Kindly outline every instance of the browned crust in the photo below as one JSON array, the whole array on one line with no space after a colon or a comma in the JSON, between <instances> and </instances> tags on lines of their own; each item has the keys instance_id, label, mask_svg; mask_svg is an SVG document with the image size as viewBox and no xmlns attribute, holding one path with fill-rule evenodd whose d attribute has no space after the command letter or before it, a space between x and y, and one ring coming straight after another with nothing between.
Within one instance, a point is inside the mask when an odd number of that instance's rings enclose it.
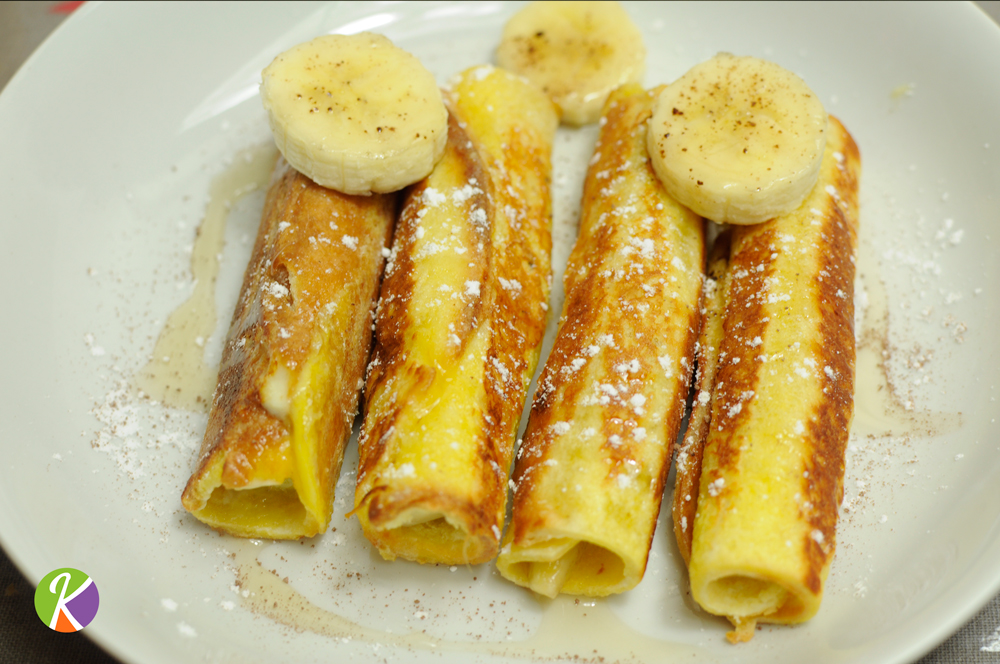
<instances>
[{"instance_id":1,"label":"browned crust","mask_svg":"<svg viewBox=\"0 0 1000 664\"><path fill-rule=\"evenodd\" d=\"M397 244L393 247L391 268L386 270L375 324L376 340L365 393L374 394L386 388L387 381L406 373L415 373L414 379L397 381L397 385L408 386L393 399L391 408L383 417L374 418L371 428L364 428L359 441L359 485L384 462L385 449L402 408L410 401L409 395L423 391L437 375L433 367L412 363L407 352L407 339L415 327L408 308L415 287L413 256L419 212L425 207L421 199L428 185L426 179L408 190L400 218ZM377 529L392 521L406 510L416 506L446 512L462 522L469 536L474 538L493 537L491 530L496 521L495 514L501 507L505 488L500 489L491 465L505 462L502 451L491 449L490 440L502 438L503 402L491 397L487 413L493 424L484 417L481 423L479 464L472 470L481 476L481 490L474 500L459 498L436 490L432 487L404 488L375 485L360 501L358 508L367 510L368 521ZM453 359L461 357L474 333L485 322L484 308L499 289L491 288L485 276L491 274L494 255L490 249L491 239L490 228L469 223L461 228L467 237L463 245L469 249L469 263L476 265L469 277L483 284L483 297L473 299L463 308L454 332L460 343L454 345ZM448 150L453 151L462 165L466 181L476 181L481 191L468 200L470 205L484 210L489 221L497 215L494 206L495 185L468 134L453 112L449 112ZM383 535L376 535L385 547L400 546ZM495 357L496 343L489 353Z\"/></svg>"},{"instance_id":2,"label":"browned crust","mask_svg":"<svg viewBox=\"0 0 1000 664\"><path fill-rule=\"evenodd\" d=\"M516 302L510 289L494 288L499 325L494 326L489 355L488 372L493 375L490 383L504 383L493 359L506 358L513 363L504 390L487 390L487 412L484 423L487 434L484 440L484 450L503 468L502 485L497 486L500 496L500 507L506 504L507 485L514 449L516 430L521 417L531 376L527 374L530 357L533 370L547 323L547 304L549 297L551 242L550 222L551 216L551 198L549 192L551 167L549 153L541 152L518 132L513 132L509 138L508 149L519 169L502 169L496 189L507 191L522 172L544 174L544 194L535 194L536 199L544 200L544 209L525 216L523 222L515 219L511 225L513 232L506 251L495 258L497 275L509 281L516 280L523 285L523 294ZM523 313L524 301L531 303L532 311ZM494 473L490 484L502 479ZM524 376L523 380L514 381L513 376ZM532 181L526 179L519 188Z\"/></svg>"},{"instance_id":3,"label":"browned crust","mask_svg":"<svg viewBox=\"0 0 1000 664\"><path fill-rule=\"evenodd\" d=\"M406 349L415 326L409 307L414 291L414 257L420 211L424 208L423 195L428 186L426 179L407 189L398 222L390 259L385 271L375 319L375 341L364 392L369 396L380 392L392 378L413 372L413 378L395 381L408 389L393 400L390 410L371 420L370 425L363 428L359 441L359 454L358 485L382 462L389 432L396 424L399 412L409 400L408 394L422 391L430 384L436 373L433 367L412 363ZM492 192L493 184L477 151L473 148L468 134L459 122L453 112L449 112L447 149L455 154L462 165L467 181L476 181L481 192L470 198L470 205L484 210L488 220L495 217ZM462 245L468 248L469 264L475 266L471 276L483 284L483 276L489 274L493 253L488 250L490 242L489 228L469 223L460 228L467 238ZM454 348L453 359L463 354L472 336L482 323L485 297L472 299L462 308L454 333L460 342L448 348ZM390 520L402 507L388 510L380 506L381 499L378 492L365 499L370 512L379 515L376 524Z\"/></svg>"},{"instance_id":4,"label":"browned crust","mask_svg":"<svg viewBox=\"0 0 1000 664\"><path fill-rule=\"evenodd\" d=\"M268 191L260 225L223 351L218 382L197 466L181 497L187 510L198 511L209 497L196 495L194 487L219 455L224 457L222 483L226 488L240 489L252 479L256 461L266 449L288 438L288 425L265 410L259 392L274 361L279 361L293 372L312 354L317 315L335 293L345 290L352 293L348 311L341 314L343 329L337 333L344 360L336 385L325 393L320 424L317 469L330 501L357 406L360 382L371 341L369 325L383 263L381 249L390 241L396 200L393 196L354 197L321 187L279 159ZM343 235L357 239L357 249L348 249L342 242ZM333 275L352 275L354 281L346 281Z\"/></svg>"},{"instance_id":5,"label":"browned crust","mask_svg":"<svg viewBox=\"0 0 1000 664\"><path fill-rule=\"evenodd\" d=\"M672 501L672 515L675 537L685 563L690 560L694 523L697 506L704 448L711 422L712 396L717 372L722 335L726 281L730 248L730 231L723 231L714 241L706 275L713 287L713 292L704 294L699 335L695 351L696 371L694 381L693 403L687 429L677 452L675 483Z\"/></svg>"},{"instance_id":6,"label":"browned crust","mask_svg":"<svg viewBox=\"0 0 1000 664\"><path fill-rule=\"evenodd\" d=\"M857 253L858 200L860 152L853 139L836 119L831 117L845 137L841 152L845 167L837 169L833 186L838 195L829 197L829 210L824 211L823 243L821 247L822 267L818 281L821 318L821 340L816 351L823 365L833 370L821 374L824 399L809 426L810 437L815 443L803 482L803 494L808 497L806 505L815 507L805 515L813 529L822 533L822 538L806 537L804 543L807 558L810 562L807 585L815 594L821 591L823 580L821 575L834 553L838 508L842 500L846 445L852 419L855 370L854 297L855 257Z\"/></svg>"},{"instance_id":7,"label":"browned crust","mask_svg":"<svg viewBox=\"0 0 1000 664\"><path fill-rule=\"evenodd\" d=\"M288 434L284 424L269 414L261 405L258 391L269 365L269 341L263 316L261 284L267 280L281 282L287 287L287 271L275 268L274 273L267 269L268 257L273 253L280 211L285 205L296 173L290 169L284 169L280 159L267 195L259 229L234 312L220 365L219 377L199 457L199 466L190 479L184 493L185 507L199 500L192 492L193 483L206 471L213 453L224 455L223 481L234 487L243 486L249 481L253 462L267 446L277 443Z\"/></svg>"},{"instance_id":8,"label":"browned crust","mask_svg":"<svg viewBox=\"0 0 1000 664\"><path fill-rule=\"evenodd\" d=\"M468 206L486 211L486 224L467 223L462 229L472 272L469 278L480 283L481 292L462 312L453 331L459 342L453 346L455 360L463 356L471 339L486 325L490 335L485 359L485 405L475 437L478 445L477 462L469 471L479 478L471 496L454 496L431 487L412 488L388 487L378 479L356 502L355 512L366 509L368 519L376 531L413 506L448 513L450 522L460 522L468 537L479 543L465 548L471 557L457 562L475 564L495 558L505 510L508 476L516 433L530 377L545 328L551 245L550 157L546 145L525 128L516 127L505 136L505 154L490 154L475 134L475 124L464 120L450 99L448 151L462 163L465 179L483 191L467 201ZM398 391L376 419L366 412L366 425L359 440L360 456L358 486L363 487L370 474L379 472L393 440L393 430L410 394L421 391L435 379L436 369L413 362L407 348L416 326L408 308L414 292L414 252L416 225L427 180L409 189L381 295L376 321L376 343L365 392L373 396L390 389ZM380 549L395 549L396 554L410 558L406 543L391 533L365 532ZM520 284L518 300L499 283L501 279ZM495 227L498 223L506 224L499 237Z\"/></svg>"},{"instance_id":9,"label":"browned crust","mask_svg":"<svg viewBox=\"0 0 1000 664\"><path fill-rule=\"evenodd\" d=\"M820 271L813 277L819 309L820 337L811 348L819 365L831 369L820 373L823 397L808 423L810 447L803 483L804 502L800 516L812 525L812 532L802 540L808 566L805 584L815 594L821 593L824 572L835 550L835 531L839 505L842 498L845 450L852 418L855 353L853 291L857 237L857 174L860 157L856 144L839 122L831 116L832 129L844 135L843 159L847 167L836 169L834 182L829 183L839 195L827 197L827 206L821 211L822 225L818 253L822 257ZM731 292L727 312L726 333L722 352L739 353L749 340L761 334L768 323L764 318L760 297L754 298L772 272L769 256L773 253L778 225L773 221L760 226L735 229L734 244L740 247L732 261L731 274L742 270L748 274ZM718 444L718 468L712 478L737 469L740 449L747 442L732 434L753 411L746 407L734 418L725 417L744 394L754 391L761 363L743 362L736 365L728 362L720 372L712 425L724 433ZM730 317L731 306L739 306L741 310Z\"/></svg>"},{"instance_id":10,"label":"browned crust","mask_svg":"<svg viewBox=\"0 0 1000 664\"><path fill-rule=\"evenodd\" d=\"M527 547L534 533L550 525L551 513L538 488L554 455L554 424L571 414L573 407L585 398L584 391L596 387L583 371L566 371L575 358L585 357L600 335L612 332L617 345L600 350L601 377L616 376L616 366L642 359L628 379L630 385L646 385L654 379L653 371L663 371L655 362L663 350L663 333L671 331L670 352L679 358L678 390L663 414L662 427L665 447L650 490L656 504L648 524L635 524L648 532L647 551L653 535L673 444L683 418L688 383L693 365L693 349L700 323L698 298L676 300L670 292L670 263L643 262L627 279L610 278L606 272L615 267L614 259L628 244L625 231L612 221L605 223L604 218L624 206L635 206L634 217L655 219L653 236L666 236L669 220L660 211L663 192L648 160L642 172L633 171L629 157L637 151L645 155L645 134L636 132L651 115L652 94L635 85L614 92L607 107L596 154L587 171L581 207L580 233L568 262L564 280L566 296L556 340L542 372L512 478L515 488L513 497L512 544ZM601 407L601 459L588 459L588 463L607 463L604 486L613 486L625 466L645 457L631 432L637 424L635 412L625 400L613 399ZM633 182L648 184L630 187L628 201L608 194L608 173L618 176L626 168ZM645 313L623 307L624 303L652 303ZM704 260L704 242L693 269L702 272ZM588 491L601 491L603 487L593 486Z\"/></svg>"},{"instance_id":11,"label":"browned crust","mask_svg":"<svg viewBox=\"0 0 1000 664\"><path fill-rule=\"evenodd\" d=\"M715 454L717 465L712 471L711 481L737 469L741 448L745 442L739 434L743 424L751 418L753 409L742 407L748 395L756 395L761 363L756 361L738 362L732 360L744 357L750 340L764 335L769 324L763 294L767 292L766 284L775 272L771 257L776 232L773 221L749 228L753 229L752 235L738 227L733 229L733 250L731 255L727 282L722 344L720 350L720 364L713 389L711 427L717 431Z\"/></svg>"},{"instance_id":12,"label":"browned crust","mask_svg":"<svg viewBox=\"0 0 1000 664\"><path fill-rule=\"evenodd\" d=\"M764 306L767 281L774 275L774 259L781 254L779 234L797 234L796 224L819 222L819 232L808 231L817 238L810 252L820 259L814 273L793 275L799 287L810 289L810 303L817 308L818 334L809 338L808 356L817 363L821 394L806 423L802 496L799 518L810 526L802 541L805 564L804 586L819 597L835 545L835 530L843 489L844 457L853 411L855 349L853 298L858 221L858 177L861 159L855 142L837 119L830 115L829 151L835 145L835 165L818 185L826 190L821 209L811 210L808 218L803 215L784 217L753 226L733 227L721 358L712 399L711 428L715 456L711 475L700 480L701 488L721 477L739 475L740 453L754 444L746 438L743 425L769 397L756 393L764 362L754 361L751 340L762 336L769 325L785 325L769 319L775 314ZM785 622L794 619L794 608L783 607L776 614L759 619ZM724 496L731 486L728 482L718 495ZM749 361L734 362L735 357Z\"/></svg>"}]
</instances>

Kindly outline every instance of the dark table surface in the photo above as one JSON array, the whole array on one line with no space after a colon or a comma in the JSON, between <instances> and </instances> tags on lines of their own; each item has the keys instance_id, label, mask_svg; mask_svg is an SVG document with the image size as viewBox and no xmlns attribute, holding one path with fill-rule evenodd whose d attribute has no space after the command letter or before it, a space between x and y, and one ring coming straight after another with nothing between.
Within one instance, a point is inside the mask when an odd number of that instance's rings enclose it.
<instances>
[{"instance_id":1,"label":"dark table surface","mask_svg":"<svg viewBox=\"0 0 1000 664\"><path fill-rule=\"evenodd\" d=\"M0 664L60 664L70 662L77 664L118 664L118 660L107 654L85 636L85 632L62 634L51 631L37 619L33 605L34 588L0 548ZM0 2L0 90L35 49L80 3L79 2ZM989 645L1000 642L1000 596L997 596L978 614L949 639L922 659L918 664L1000 664L1000 645L996 645L996 651ZM990 0L976 3L1000 24L1000 0Z\"/></svg>"}]
</instances>

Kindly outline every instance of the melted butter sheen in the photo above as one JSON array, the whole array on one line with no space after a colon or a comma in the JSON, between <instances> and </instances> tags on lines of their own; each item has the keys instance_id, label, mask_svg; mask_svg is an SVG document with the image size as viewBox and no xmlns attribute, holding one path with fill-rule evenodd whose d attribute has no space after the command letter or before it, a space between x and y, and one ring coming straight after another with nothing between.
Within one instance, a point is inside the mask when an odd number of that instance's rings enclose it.
<instances>
[{"instance_id":1,"label":"melted butter sheen","mask_svg":"<svg viewBox=\"0 0 1000 664\"><path fill-rule=\"evenodd\" d=\"M217 319L215 285L219 269L219 256L223 249L227 218L234 203L245 194L267 186L277 153L272 144L238 154L230 167L214 178L211 184L204 218L197 232L191 255L191 270L194 287L190 297L170 314L158 338L149 363L136 373L135 385L153 399L173 408L208 412L217 379L217 367L207 366L204 360L205 341L215 330Z\"/></svg>"}]
</instances>

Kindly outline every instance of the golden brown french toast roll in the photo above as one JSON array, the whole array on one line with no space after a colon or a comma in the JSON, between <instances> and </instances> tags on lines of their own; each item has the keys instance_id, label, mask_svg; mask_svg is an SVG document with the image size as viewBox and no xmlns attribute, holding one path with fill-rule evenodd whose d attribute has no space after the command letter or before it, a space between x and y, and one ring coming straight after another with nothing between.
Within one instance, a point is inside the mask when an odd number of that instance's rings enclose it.
<instances>
[{"instance_id":1,"label":"golden brown french toast roll","mask_svg":"<svg viewBox=\"0 0 1000 664\"><path fill-rule=\"evenodd\" d=\"M395 199L392 195L350 196L318 186L279 159L270 185L258 234L224 348L217 386L197 467L183 492L182 503L198 519L222 531L238 536L286 539L313 536L326 530L331 516L334 491L357 409L365 363L370 352L372 313L394 221Z\"/></svg>"},{"instance_id":2,"label":"golden brown french toast roll","mask_svg":"<svg viewBox=\"0 0 1000 664\"><path fill-rule=\"evenodd\" d=\"M367 379L366 411L359 443L360 457L354 509L366 536L386 559L402 558L423 563L476 564L496 557L504 519L509 472L517 428L545 330L550 277L551 227L551 149L558 121L553 104L539 91L502 69L485 66L462 72L447 91L450 119L446 153L430 176L408 191L383 282L375 326L376 341Z\"/></svg>"},{"instance_id":3,"label":"golden brown french toast roll","mask_svg":"<svg viewBox=\"0 0 1000 664\"><path fill-rule=\"evenodd\" d=\"M671 198L660 184L647 159L645 131L656 94L631 83L614 90L604 108L601 132L585 180L579 233L564 276L566 297L554 346L542 372L514 472L513 513L496 566L504 577L543 595L569 594L603 596L634 588L644 574L672 452L684 412L700 318L699 306L705 257L703 220Z\"/></svg>"},{"instance_id":4,"label":"golden brown french toast roll","mask_svg":"<svg viewBox=\"0 0 1000 664\"><path fill-rule=\"evenodd\" d=\"M728 636L733 641L750 639L756 622L795 623L810 619L818 610L835 546L835 530L843 489L844 458L853 412L855 341L853 326L853 292L858 225L859 150L841 123L831 115L819 181L800 209L758 225L733 227L727 272L722 280L724 305L717 361L700 469L687 462L678 466L685 474L700 471L688 569L693 597L707 612L728 617L737 629ZM675 523L683 553L687 527ZM691 486L690 480L678 478L678 486Z\"/></svg>"}]
</instances>

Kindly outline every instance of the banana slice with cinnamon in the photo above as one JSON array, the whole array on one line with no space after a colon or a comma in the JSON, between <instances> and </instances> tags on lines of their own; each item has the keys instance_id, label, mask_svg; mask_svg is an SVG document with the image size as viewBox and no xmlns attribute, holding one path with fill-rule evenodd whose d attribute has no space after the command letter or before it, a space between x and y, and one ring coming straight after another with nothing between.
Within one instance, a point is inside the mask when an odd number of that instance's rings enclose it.
<instances>
[{"instance_id":1,"label":"banana slice with cinnamon","mask_svg":"<svg viewBox=\"0 0 1000 664\"><path fill-rule=\"evenodd\" d=\"M447 114L435 77L411 54L397 47L387 37L369 32L350 35L325 35L296 46L281 54L262 72L261 97L278 148L292 166L322 186L355 195L395 192L427 176L443 153L447 132Z\"/></svg>"},{"instance_id":2,"label":"banana slice with cinnamon","mask_svg":"<svg viewBox=\"0 0 1000 664\"><path fill-rule=\"evenodd\" d=\"M562 121L571 125L585 125L596 121L609 94L619 85L641 81L645 68L646 53L641 33L624 8L617 2L565 1L536 1L525 7L512 17L505 26L497 53L499 65L523 76L543 90L559 107Z\"/></svg>"},{"instance_id":3,"label":"banana slice with cinnamon","mask_svg":"<svg viewBox=\"0 0 1000 664\"><path fill-rule=\"evenodd\" d=\"M809 194L817 180L826 139L827 115L821 102L801 78L777 64L756 58L722 53L696 66L662 91L657 100L650 126L648 151L658 175L672 196L699 214L718 223L755 224L795 210Z\"/></svg>"}]
</instances>

